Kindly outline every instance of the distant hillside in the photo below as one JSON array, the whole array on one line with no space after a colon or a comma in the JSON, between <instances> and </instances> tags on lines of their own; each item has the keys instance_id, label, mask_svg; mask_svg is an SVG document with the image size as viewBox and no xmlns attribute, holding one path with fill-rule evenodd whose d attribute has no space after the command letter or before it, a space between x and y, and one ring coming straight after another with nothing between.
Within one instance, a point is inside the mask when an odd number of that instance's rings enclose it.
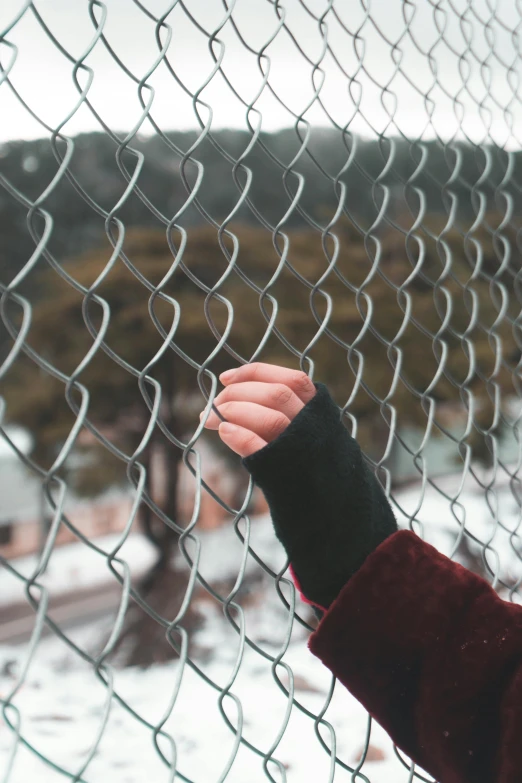
<instances>
[{"instance_id":1,"label":"distant hillside","mask_svg":"<svg viewBox=\"0 0 522 783\"><path fill-rule=\"evenodd\" d=\"M313 130L305 152L299 155L301 142L293 128L272 134L263 134L234 172L234 162L244 154L251 140L249 133L238 131L218 131L197 146L191 159L180 162L196 141L196 132L169 133L169 146L157 136L134 140L129 147L145 156L137 183L149 205L133 193L115 213L126 225L161 226L177 215L177 223L186 226L213 220L220 224L235 208L247 179L246 166L252 173L250 192L252 205L242 204L233 219L272 227L280 223L294 227L314 223L326 226L335 214L342 183L346 184L345 209L355 222L366 229L375 224L383 199L383 189L374 183L388 186L391 198L385 214L389 218L399 213L419 212L419 191L424 195L427 212L445 213L454 195L458 204L455 217L468 222L479 208L479 195L485 199L486 211L506 212L506 199L494 191L506 176L508 154L490 147L480 150L461 143L451 151L432 141L421 145L402 140L369 141L324 129ZM116 162L118 147L106 134L93 133L76 136L69 168L87 194L101 209L97 210L76 192L68 178L63 176L41 204L55 221L48 249L61 261L96 246L104 233L105 212L114 209L128 185ZM49 140L9 142L0 148L0 282L7 283L29 258L35 247L26 223L28 209L13 194L13 188L32 202L45 191L59 168ZM520 181L522 154L512 152L514 169L501 191L513 199L515 215L522 206L522 197L515 182ZM190 190L196 181L198 170L194 160L205 167L199 192L200 209L194 204L184 209ZM126 148L119 161L131 174L137 165L138 157ZM297 206L287 214L297 190L303 186ZM42 219L34 220L35 232L42 233ZM487 184L477 183L487 168ZM65 155L65 144L58 144L59 154ZM304 175L304 183L300 183L296 173ZM447 185L456 169L460 173ZM402 183L411 182L405 191Z\"/></svg>"}]
</instances>

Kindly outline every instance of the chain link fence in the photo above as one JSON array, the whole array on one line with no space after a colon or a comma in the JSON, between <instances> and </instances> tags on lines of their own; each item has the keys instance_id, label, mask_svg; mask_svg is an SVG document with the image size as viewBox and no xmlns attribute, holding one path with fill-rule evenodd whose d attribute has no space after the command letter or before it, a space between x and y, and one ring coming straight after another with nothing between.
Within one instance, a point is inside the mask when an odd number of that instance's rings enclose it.
<instances>
[{"instance_id":1,"label":"chain link fence","mask_svg":"<svg viewBox=\"0 0 522 783\"><path fill-rule=\"evenodd\" d=\"M359 439L392 502L399 522L488 579L505 599L519 602L520 568L520 260L521 8L516 0L428 0L424 2L339 2L288 0L155 2L82 0L10 1L0 11L0 205L1 245L0 421L3 440L0 511L3 635L0 677L2 781L110 780L256 781L406 781L430 779L391 744L371 719L307 653L305 641L316 622L297 596L256 489L197 418L218 393L218 372L247 362L268 361L294 367L329 385L350 431ZM218 462L230 484L208 478Z\"/></svg>"}]
</instances>

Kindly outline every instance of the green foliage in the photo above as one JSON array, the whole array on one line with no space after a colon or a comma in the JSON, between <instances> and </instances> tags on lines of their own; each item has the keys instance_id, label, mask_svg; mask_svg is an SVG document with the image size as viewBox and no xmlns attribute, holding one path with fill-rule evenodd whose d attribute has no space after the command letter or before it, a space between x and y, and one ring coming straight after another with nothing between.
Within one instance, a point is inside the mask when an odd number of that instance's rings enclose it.
<instances>
[{"instance_id":1,"label":"green foliage","mask_svg":"<svg viewBox=\"0 0 522 783\"><path fill-rule=\"evenodd\" d=\"M212 132L213 141L235 159L240 157L252 174L249 194L256 209L272 226L278 224L286 214L297 187L296 171L305 178L299 201L300 208L324 226L330 221L338 207L341 183L345 186L344 208L364 230L383 222L379 216L385 189L392 195L386 211L388 218L420 213L421 209L418 193L422 193L427 214L446 216L451 208L454 219L471 225L484 201L488 211L505 210L504 203L509 196L513 215L520 214L522 199L519 187L522 153L506 151L486 145L480 150L470 144L456 143L445 149L438 141L412 142L401 138L370 140L324 128L313 128L307 143L308 154L302 152L302 140L293 128L260 135L260 143L250 146L251 136L245 131L223 130ZM199 135L193 131L168 133L169 141L180 151L178 155L157 136L133 139L131 148L144 154L138 184L144 195L167 220L180 212L179 223L188 228L205 222L196 206L184 207L188 196L184 179L192 186L197 176L196 160L205 167L199 195L202 206L219 223L236 208L240 191L246 180L244 170L233 171L233 165L208 138L199 143L191 158L181 167L181 156L192 148ZM93 249L104 231L104 218L76 190L68 179L62 176L42 205L55 219L49 248L60 261ZM74 146L70 169L87 193L103 209L110 212L123 195L128 184L116 161L116 144L104 133L87 133L73 138ZM32 141L10 142L0 146L2 175L31 201L41 196L59 169L58 157L66 154L62 141L55 152L48 138ZM0 262L3 283L13 278L33 252L34 244L26 225L27 210L6 191L0 188L0 224L2 235ZM158 218L134 192L118 207L117 216L128 226L158 227ZM296 208L285 221L285 228L307 228L307 222ZM234 214L242 223L259 224L247 202ZM123 163L131 173L136 169L136 156L125 150ZM284 168L292 164L292 172L283 177ZM36 218L34 225L41 233L42 221ZM510 178L505 177L508 165L513 166ZM337 189L332 183L339 176ZM487 179L482 175L487 165Z\"/></svg>"},{"instance_id":2,"label":"green foliage","mask_svg":"<svg viewBox=\"0 0 522 783\"><path fill-rule=\"evenodd\" d=\"M469 252L470 236L454 229L437 240L443 228L433 219L413 241L396 229L381 233L372 250L346 220L335 228L340 241L338 261L319 288L331 298L332 310L326 334L307 353L315 363L315 377L327 383L338 403L344 405L355 388L349 410L358 420L357 436L368 453L380 456L389 430L380 409L384 401L395 407L401 422L426 426L426 410L421 398L427 391L435 401L463 408L462 385L473 393L477 405L476 427L470 441L480 458L487 459L483 433L493 426L493 386L498 385L504 394L514 394L513 375L520 355L512 330L513 308L498 322L499 305L490 278L501 264L488 232L472 235L482 252L479 268ZM214 297L208 304L209 325L204 306L206 293L178 266L154 298L138 276L143 275L155 289L175 263L164 233L146 228L128 231L123 248L134 272L119 258L103 276L113 248L105 245L70 262L66 269L80 287L93 292L87 299L51 269L40 276L28 344L66 375L73 375L94 342L84 319L87 313L96 332L102 325L102 310L93 293L110 305L110 319L104 342L108 348L140 373L152 360L165 342L150 315L150 311L167 334L176 315L170 297L180 305L180 320L172 342L200 365L212 353L230 318L227 306ZM241 224L231 226L240 248L235 267L217 289L233 306L233 320L227 344L247 361L253 356L267 329L258 294L243 281L238 269L277 300L279 308L275 326L300 354L314 338L326 313L325 297L317 290L313 297L318 321L310 308L311 292L328 267L319 233L302 230L288 232L290 243L288 262L305 282L300 281L287 266L269 286L281 260L268 231ZM127 453L133 453L150 418L135 375L124 369L100 348L76 378L89 392L89 420ZM16 362L6 381L8 418L35 433L35 456L48 467L67 436L76 417L64 398L64 385L25 359ZM173 401L178 393L199 393L195 370L178 355L172 345L148 373L163 386L162 419L176 415L178 428L193 431L200 420ZM226 274L229 265L212 227L193 227L182 257L185 268L210 289ZM84 432L81 439L85 462L75 473L77 489L89 494L123 478L124 463L110 456ZM272 334L257 359L299 368L299 360ZM217 373L237 363L223 348L208 367ZM514 254L502 279L509 285L519 260ZM432 382L440 367L443 345L446 351L443 373L432 387ZM480 317L471 322L472 292ZM469 344L473 350L475 371L470 377ZM494 334L501 349L501 363L497 362ZM394 383L397 360L401 359L399 382ZM273 308L265 296L267 319ZM452 255L450 271L445 266L447 254ZM160 443L164 438L157 428L154 437ZM224 240L231 251L231 239Z\"/></svg>"},{"instance_id":3,"label":"green foliage","mask_svg":"<svg viewBox=\"0 0 522 783\"><path fill-rule=\"evenodd\" d=\"M313 129L305 152L294 129L262 135L253 147L249 132L219 130L195 146L196 132L169 133L172 150L158 137L132 140L132 147L144 156L137 182L144 199L134 191L122 201L128 182L116 163L114 142L104 134L84 134L75 138L70 170L100 209L96 211L63 176L40 203L54 221L46 249L79 286L77 291L42 259L17 288L34 306L28 344L67 377L73 376L88 391L88 419L112 445L130 456L140 444L150 417L136 374L145 371L161 385L161 420L170 433L185 440L196 429L205 400L197 383L197 371L176 352L183 351L199 365L206 361L227 329L227 344L207 365L216 374L237 364L233 354L299 368L302 353L314 361L314 378L326 382L340 406L350 400L346 422L368 454L381 458L389 435L390 405L396 410L398 423L426 426L428 396L437 403L435 426L450 426L472 395L475 426L466 440L476 460L490 461L487 432L499 432L493 399L517 393L521 341L516 322L520 308L520 255L514 219L522 207L519 187L522 153L458 143L448 148L437 142L412 142L402 139L367 140L323 129ZM8 418L34 433L33 458L49 469L74 425L80 395L75 389L66 400L64 385L21 354L2 382ZM139 587L157 613L173 618L179 610L186 587L184 578L172 571L172 553L178 537L144 502L140 509L141 527L158 552L158 559ZM42 197L60 165L48 140L4 144L0 149L3 176L30 201ZM125 480L125 462L110 453L87 428L82 428L66 468L69 486L90 497ZM27 208L0 188L0 282L9 284L34 252L34 240L27 226ZM139 461L147 468L148 490L154 498L155 468L160 465L160 507L171 520L177 520L179 449L156 427ZM131 663L150 662L151 618L131 607L125 634L132 640ZM127 227L122 256L107 270L113 249L105 238L105 214L117 207L115 216ZM105 346L137 372L122 368L101 346L78 372L104 320L97 296L111 307ZM187 231L187 242L178 267L157 215L165 225L176 214L171 243L180 243L179 226ZM228 262L235 249L230 237L208 225L204 212L219 226L233 213L238 224L226 227L237 236L239 252L233 269ZM332 229L340 240L336 266L323 278L337 247L325 230L337 214L341 192L345 217ZM273 309L268 294L279 303L275 326L292 351L273 333L258 354ZM153 363L177 315L172 299L179 305L179 323L168 350ZM236 209L247 176L243 167L233 165L240 158L252 175L246 200ZM13 341L0 322L0 363ZM198 206L191 198L198 171L195 160L203 166ZM122 158L130 174L135 172L137 157L127 149ZM30 226L37 237L43 233L43 219L35 213ZM331 304L327 333L313 342ZM297 173L303 177L298 209L290 208L298 187ZM231 458L215 432L203 434ZM16 305L6 307L16 325L21 323ZM280 271L285 235L289 243L285 267ZM262 296L245 283L244 274L267 294ZM503 292L509 299L501 319ZM180 162L189 149L194 150L190 159ZM219 295L206 297L215 285ZM233 306L232 322L225 300ZM486 217L475 226L478 212Z\"/></svg>"}]
</instances>

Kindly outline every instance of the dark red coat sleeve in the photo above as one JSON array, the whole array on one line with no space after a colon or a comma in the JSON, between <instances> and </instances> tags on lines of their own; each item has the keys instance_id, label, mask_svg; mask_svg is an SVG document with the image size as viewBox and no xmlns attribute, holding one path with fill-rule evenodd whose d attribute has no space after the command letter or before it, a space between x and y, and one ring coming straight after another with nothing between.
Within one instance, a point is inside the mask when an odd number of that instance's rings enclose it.
<instances>
[{"instance_id":1,"label":"dark red coat sleeve","mask_svg":"<svg viewBox=\"0 0 522 783\"><path fill-rule=\"evenodd\" d=\"M488 582L448 558L408 529L393 534L377 548L345 586L309 639L309 648L325 664L389 734L397 746L441 783L522 783L522 607L500 599Z\"/></svg>"}]
</instances>

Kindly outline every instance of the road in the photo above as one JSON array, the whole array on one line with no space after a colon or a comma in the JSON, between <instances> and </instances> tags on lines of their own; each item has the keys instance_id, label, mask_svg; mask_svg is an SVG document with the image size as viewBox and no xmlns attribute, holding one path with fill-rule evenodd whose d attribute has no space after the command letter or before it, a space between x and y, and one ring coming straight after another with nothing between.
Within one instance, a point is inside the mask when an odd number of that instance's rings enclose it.
<instances>
[{"instance_id":1,"label":"road","mask_svg":"<svg viewBox=\"0 0 522 783\"><path fill-rule=\"evenodd\" d=\"M52 620L66 630L101 618L115 612L119 605L121 594L121 587L117 582L111 582L89 590L73 591L59 595L50 600L48 613ZM35 621L35 612L29 604L24 602L0 608L0 644L20 644L29 640ZM42 638L53 632L45 623L42 632Z\"/></svg>"}]
</instances>

